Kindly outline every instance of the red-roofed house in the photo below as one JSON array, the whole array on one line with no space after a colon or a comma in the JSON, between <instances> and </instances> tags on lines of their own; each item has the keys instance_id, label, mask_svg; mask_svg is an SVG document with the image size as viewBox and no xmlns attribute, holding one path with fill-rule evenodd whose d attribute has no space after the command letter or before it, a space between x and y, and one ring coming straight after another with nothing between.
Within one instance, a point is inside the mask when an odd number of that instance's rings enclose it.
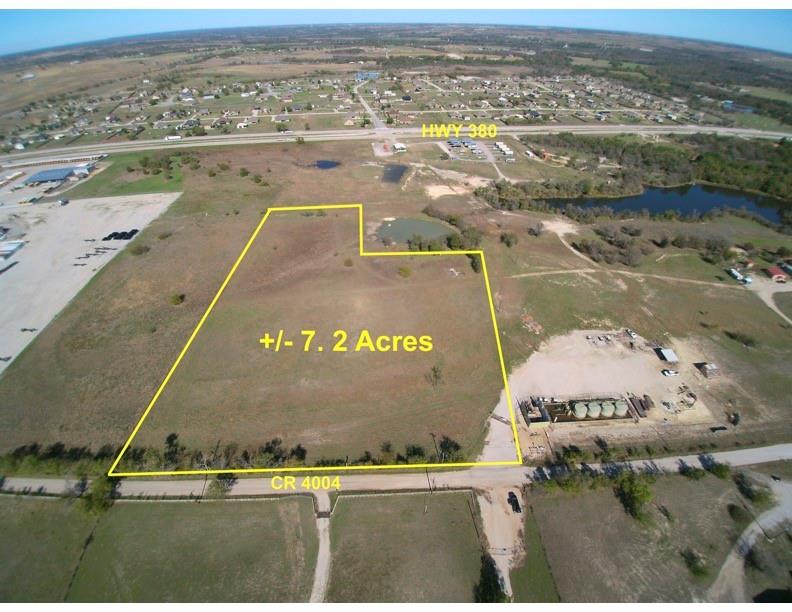
<instances>
[{"instance_id":1,"label":"red-roofed house","mask_svg":"<svg viewBox=\"0 0 792 612\"><path fill-rule=\"evenodd\" d=\"M765 269L766 274L775 282L784 283L787 281L787 274L778 266L772 266Z\"/></svg>"}]
</instances>

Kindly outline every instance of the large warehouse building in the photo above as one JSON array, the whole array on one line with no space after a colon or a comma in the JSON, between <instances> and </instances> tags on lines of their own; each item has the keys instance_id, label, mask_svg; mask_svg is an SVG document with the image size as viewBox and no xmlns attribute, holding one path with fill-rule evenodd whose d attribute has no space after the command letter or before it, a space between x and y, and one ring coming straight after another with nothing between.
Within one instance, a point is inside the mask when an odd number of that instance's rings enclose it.
<instances>
[{"instance_id":1,"label":"large warehouse building","mask_svg":"<svg viewBox=\"0 0 792 612\"><path fill-rule=\"evenodd\" d=\"M33 185L42 183L57 182L62 182L73 177L78 178L82 178L89 175L94 168L95 163L88 163L75 166L47 169L36 173L25 179L24 185Z\"/></svg>"}]
</instances>

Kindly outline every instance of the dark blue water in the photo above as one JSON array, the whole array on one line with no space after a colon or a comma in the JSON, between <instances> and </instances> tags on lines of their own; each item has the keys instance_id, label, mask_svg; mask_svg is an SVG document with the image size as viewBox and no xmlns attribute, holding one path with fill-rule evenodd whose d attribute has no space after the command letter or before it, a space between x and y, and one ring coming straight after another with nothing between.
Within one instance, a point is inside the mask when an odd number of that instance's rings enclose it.
<instances>
[{"instance_id":1,"label":"dark blue water","mask_svg":"<svg viewBox=\"0 0 792 612\"><path fill-rule=\"evenodd\" d=\"M406 165L394 164L387 164L384 168L382 181L390 183L398 183L406 172L408 168Z\"/></svg>"},{"instance_id":2,"label":"dark blue water","mask_svg":"<svg viewBox=\"0 0 792 612\"><path fill-rule=\"evenodd\" d=\"M331 169L336 167L340 165L340 162L335 161L331 160L319 160L314 163L314 166L320 169Z\"/></svg>"},{"instance_id":3,"label":"dark blue water","mask_svg":"<svg viewBox=\"0 0 792 612\"><path fill-rule=\"evenodd\" d=\"M635 211L647 210L653 214L661 214L672 209L684 215L695 213L705 213L716 208L726 208L745 209L773 222L779 222L779 210L792 208L792 203L754 194L723 188L698 185L675 188L648 188L641 195L618 198L555 199L549 201L555 204L564 205L568 203L586 206L607 206L617 212L626 210Z\"/></svg>"}]
</instances>

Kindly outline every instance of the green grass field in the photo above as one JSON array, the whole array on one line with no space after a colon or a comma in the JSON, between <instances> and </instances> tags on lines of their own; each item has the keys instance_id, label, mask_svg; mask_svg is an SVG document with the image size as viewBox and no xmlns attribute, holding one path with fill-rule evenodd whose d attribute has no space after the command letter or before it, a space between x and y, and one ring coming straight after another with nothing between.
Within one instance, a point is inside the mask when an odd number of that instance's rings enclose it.
<instances>
[{"instance_id":1,"label":"green grass field","mask_svg":"<svg viewBox=\"0 0 792 612\"><path fill-rule=\"evenodd\" d=\"M787 316L792 318L792 292L785 292L783 293L776 293L773 297L774 301L780 310L786 314Z\"/></svg>"},{"instance_id":2,"label":"green grass field","mask_svg":"<svg viewBox=\"0 0 792 612\"><path fill-rule=\"evenodd\" d=\"M274 500L201 502L119 502L97 519L84 513L73 500L0 497L0 602L112 601L129 602L172 601L308 601L318 547L312 502L305 497Z\"/></svg>"},{"instance_id":3,"label":"green grass field","mask_svg":"<svg viewBox=\"0 0 792 612\"><path fill-rule=\"evenodd\" d=\"M204 601L271 602L307 601L310 595L318 543L311 501L305 497L279 500L202 502L198 503L118 503L102 518L76 575L68 600L76 602L102 601L119 602L199 602Z\"/></svg>"},{"instance_id":4,"label":"green grass field","mask_svg":"<svg viewBox=\"0 0 792 612\"><path fill-rule=\"evenodd\" d=\"M95 519L89 517L77 508L76 502L59 500L26 498L2 495L0 499L0 602L63 602L84 545L95 523Z\"/></svg>"},{"instance_id":5,"label":"green grass field","mask_svg":"<svg viewBox=\"0 0 792 612\"><path fill-rule=\"evenodd\" d=\"M428 497L424 494L391 496L341 497L331 519L331 545L333 558L327 600L333 602L470 602L473 598L473 589L479 578L481 549L468 502L476 504L466 493L436 493Z\"/></svg>"},{"instance_id":6,"label":"green grass field","mask_svg":"<svg viewBox=\"0 0 792 612\"><path fill-rule=\"evenodd\" d=\"M746 86L742 88L746 90L751 94L758 97L792 103L792 94L775 88L754 86Z\"/></svg>"},{"instance_id":7,"label":"green grass field","mask_svg":"<svg viewBox=\"0 0 792 612\"><path fill-rule=\"evenodd\" d=\"M127 172L128 167L139 168L138 162L146 153L127 154L115 155L109 158L110 165L97 173L94 177L78 184L64 194L73 199L94 197L117 196L148 193L177 192L182 190L182 169L178 163L174 163L172 179L168 180L164 173L145 175L138 170L134 172Z\"/></svg>"},{"instance_id":8,"label":"green grass field","mask_svg":"<svg viewBox=\"0 0 792 612\"><path fill-rule=\"evenodd\" d=\"M559 601L554 579L548 563L537 522L532 509L530 505L525 505L524 510L523 540L525 548L525 556L517 567L512 570L510 579L514 595L514 601L518 603L554 603Z\"/></svg>"}]
</instances>

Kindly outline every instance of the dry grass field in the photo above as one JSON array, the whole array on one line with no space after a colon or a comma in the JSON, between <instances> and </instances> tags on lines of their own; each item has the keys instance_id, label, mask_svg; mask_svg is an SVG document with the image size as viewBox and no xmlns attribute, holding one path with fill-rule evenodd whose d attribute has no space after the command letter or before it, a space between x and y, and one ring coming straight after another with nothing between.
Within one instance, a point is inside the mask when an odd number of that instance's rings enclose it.
<instances>
[{"instance_id":1,"label":"dry grass field","mask_svg":"<svg viewBox=\"0 0 792 612\"><path fill-rule=\"evenodd\" d=\"M649 526L640 524L626 514L611 490L585 491L578 494L546 493L530 494L533 511L561 600L568 602L665 602L701 600L736 538L743 528L730 518L727 507L731 503L741 504L741 498L733 483L709 476L699 481L691 481L680 476L662 477L653 487L655 494ZM705 559L706 576L694 577L686 566L682 554L687 548L691 548Z\"/></svg>"},{"instance_id":2,"label":"dry grass field","mask_svg":"<svg viewBox=\"0 0 792 612\"><path fill-rule=\"evenodd\" d=\"M122 601L127 602L171 601L307 601L310 595L318 546L312 502L306 496L279 499L189 502L120 502L98 517L86 514L75 499L34 498L0 495L0 602Z\"/></svg>"},{"instance_id":3,"label":"dry grass field","mask_svg":"<svg viewBox=\"0 0 792 612\"><path fill-rule=\"evenodd\" d=\"M367 325L376 333L435 335L438 343L435 353L402 355L311 355L309 379L322 388L299 387L299 379L283 380L276 399L273 388L241 405L239 414L213 413L207 400L198 419L190 417L187 409L154 411L141 436L159 447L173 430L186 438L191 429L201 443L217 443L213 429L220 423L223 442L234 429L246 440L263 443L272 436L305 434L311 444L308 460L377 450L383 440L434 447L429 432L454 438L472 455L482 443L486 416L496 404L500 387L483 282L462 256L410 262L357 258L357 219L350 214L322 217L284 216L267 224L250 256L250 268L239 270L239 293L231 286L227 296L240 302L208 325L234 325L233 308L240 308L247 318L234 332L234 343L220 343L240 368L246 349L233 344L254 342L253 351L262 360L274 357L261 352L256 340L269 328L315 328L324 334L346 326L350 332ZM423 186L442 180L434 175L406 177L399 183L386 183L368 142L200 150L200 168L182 167L184 195L133 241L150 250L134 256L128 248L110 263L2 374L0 391L8 407L0 424L0 447L6 451L31 442L118 447L126 439L268 206L330 202L364 202L367 232L386 216L416 216L428 202ZM90 180L107 181L91 191L99 195L127 187L127 175L106 170ZM273 414L262 409L265 397L286 408L270 427L250 428L248 419L255 416L259 424ZM470 196L454 194L433 202L448 209L468 209ZM445 384L433 389L423 377L438 360L444 368ZM295 373L293 356L281 354L277 374ZM337 169L319 170L311 164L320 158L341 161ZM367 410L364 399L382 401L389 414ZM249 367L250 384L261 392L264 381ZM382 249L380 242L366 237L366 250ZM411 268L410 278L399 276L399 267ZM210 344L197 350L211 350L218 341L207 336ZM171 297L184 294L184 302L174 306ZM339 370L339 380L328 388L334 370ZM344 441L355 438L355 446L341 448ZM353 308L357 301L366 309L362 314ZM275 272L259 277L257 268ZM450 266L465 274L454 278ZM259 173L265 186L251 180ZM250 175L242 178L240 168L249 169ZM182 394L178 379L172 389ZM410 431L419 422L422 430Z\"/></svg>"},{"instance_id":4,"label":"dry grass field","mask_svg":"<svg viewBox=\"0 0 792 612\"><path fill-rule=\"evenodd\" d=\"M746 426L758 423L783 436L789 369L789 330L756 296L737 287L706 286L619 274L612 271L512 278L516 274L591 267L548 230L536 239L525 230L537 220L552 221L548 215L499 212L484 207L464 184L437 155L437 146L417 145L401 156L376 158L369 143L343 142L200 149L196 152L199 168L181 167L182 196L134 241L150 250L135 257L127 250L108 265L8 368L0 380L0 393L9 407L0 421L0 451L32 442L119 446L125 440L268 206L348 202L365 203L366 250L383 248L370 234L386 217L418 217L426 205L465 216L465 221L483 231L494 301L508 365L520 364L549 337L577 329L633 327L644 337L660 341L669 336L693 342L728 374L712 387L720 403L741 411ZM258 391L242 403L237 389L226 398L222 387L234 385L184 363L184 374L211 382L212 392L197 403L201 419L187 418L188 409L154 410L139 439L159 446L168 433L178 432L186 445L189 431L198 432L194 444L227 443L235 432L252 443L263 443L271 434L310 441L308 461L376 451L381 441L414 442L431 449L430 433L453 436L471 454L480 446L485 415L495 405L497 388L473 387L485 379L488 351L464 344L473 338L493 341L472 328L454 329L453 322L486 322L474 295L470 268L463 258L406 264L413 274L405 279L397 274L403 263L356 258L355 220L342 216L278 218L285 229L274 234L276 219L266 226L250 256L262 258L256 267L279 266L284 276L256 277L251 267L246 285L268 292L268 306L257 304L241 285L228 289L241 312L222 315L207 327L229 325L235 344L250 342L272 327L296 333L310 325L327 334L338 326L399 325L389 333L436 333L402 329L423 317L415 295L425 295L428 313L443 321L437 333L459 335L460 341L445 366L447 383L434 392L422 378L432 364L423 353L408 363L387 359L388 369L380 369L382 355L364 356L376 375L350 367L356 356L310 355L312 378L301 383L283 378L279 394L292 419L289 423L271 419L273 414L261 407L276 389L241 360L230 342L217 355L248 385L254 377ZM343 406L350 394L328 384L328 368L340 370L339 383L357 378L354 388L376 388L387 411L398 402L425 402L427 390L442 404L465 368L475 373L470 382L475 394L457 388L466 407L449 419L443 408L422 422L425 430L411 432L415 419L389 415L391 424L364 408L360 396L342 410L360 419L357 426L315 406ZM81 186L95 196L133 188L129 173L106 170ZM410 165L399 184L382 181L385 163ZM239 414L212 413L209 405L220 398L239 405ZM767 232L742 220L734 220L734 238ZM750 334L758 343L750 349L727 337L726 331ZM189 399L187 385L173 378L174 404ZM278 377L288 370L298 355L279 354ZM205 335L194 348L214 354L217 342ZM520 238L515 246L507 249L498 239L504 230ZM365 297L371 309L361 317L350 304ZM331 170L320 170L312 164L321 159L341 162ZM442 197L430 199L427 191L439 186L453 187ZM463 299L448 300L447 287L463 287ZM247 429L245 423L267 420L269 427ZM273 358L255 346L249 349L259 359ZM386 305L375 308L366 286ZM354 437L360 444L353 447L335 444ZM468 274L455 278L447 270L452 266ZM414 391L393 393L400 381ZM184 302L174 306L171 297L184 294ZM123 156L123 164L135 164L134 157ZM232 325L234 316L247 327ZM201 421L211 413L215 423ZM421 440L403 440L410 433Z\"/></svg>"},{"instance_id":5,"label":"dry grass field","mask_svg":"<svg viewBox=\"0 0 792 612\"><path fill-rule=\"evenodd\" d=\"M432 495L401 495L340 498L331 522L331 546L333 559L327 597L330 602L374 601L379 602L473 602L473 589L479 578L481 548L469 503L475 504L467 493L441 493Z\"/></svg>"},{"instance_id":6,"label":"dry grass field","mask_svg":"<svg viewBox=\"0 0 792 612\"><path fill-rule=\"evenodd\" d=\"M343 210L312 217L282 211L271 215L135 439L134 445L158 446L170 432L177 432L187 448L207 450L232 443L252 447L277 437L290 447L299 443L308 450L308 464L320 458L354 458L368 450L376 455L381 444L389 440L398 451L410 443L432 448L432 434L450 437L472 452L480 445L485 423L502 387L482 275L473 273L465 256L360 258L357 253L357 210ZM429 335L435 346L430 352L355 352L355 341L362 329L373 335ZM267 350L258 341L267 332L275 337L281 329L294 346ZM334 352L334 330L348 331L347 352ZM443 383L433 386L426 378L435 365L442 367ZM309 352L304 351L303 329L317 331ZM398 272L410 270L408 279Z\"/></svg>"},{"instance_id":7,"label":"dry grass field","mask_svg":"<svg viewBox=\"0 0 792 612\"><path fill-rule=\"evenodd\" d=\"M246 602L282 602L307 601L310 595L318 546L312 502L304 496L273 500L224 501L196 503L118 503L100 519L92 541L84 552L66 601L81 602L107 601L124 602L175 601L180 602L221 601Z\"/></svg>"}]
</instances>

